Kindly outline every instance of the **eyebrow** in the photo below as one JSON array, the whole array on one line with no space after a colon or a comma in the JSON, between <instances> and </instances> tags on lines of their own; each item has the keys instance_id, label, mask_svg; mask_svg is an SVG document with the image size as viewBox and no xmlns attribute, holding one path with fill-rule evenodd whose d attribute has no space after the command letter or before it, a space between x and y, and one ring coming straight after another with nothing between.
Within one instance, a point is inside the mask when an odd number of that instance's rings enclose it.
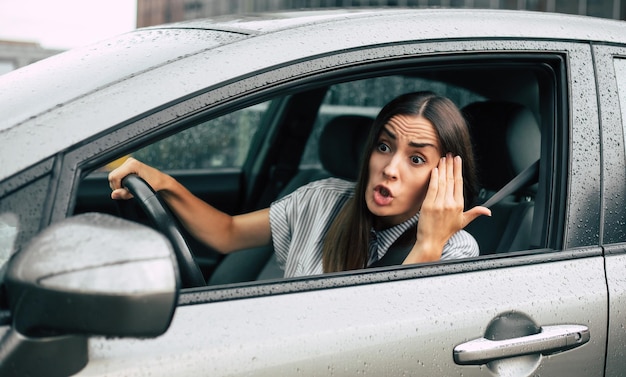
<instances>
[{"instance_id":1,"label":"eyebrow","mask_svg":"<svg viewBox=\"0 0 626 377\"><path fill-rule=\"evenodd\" d=\"M418 143L411 141L410 140L409 145L416 148L420 148L431 147L436 148L436 146L431 143ZM397 139L396 135L386 127L383 127L382 132L386 133L389 137L395 140Z\"/></svg>"}]
</instances>

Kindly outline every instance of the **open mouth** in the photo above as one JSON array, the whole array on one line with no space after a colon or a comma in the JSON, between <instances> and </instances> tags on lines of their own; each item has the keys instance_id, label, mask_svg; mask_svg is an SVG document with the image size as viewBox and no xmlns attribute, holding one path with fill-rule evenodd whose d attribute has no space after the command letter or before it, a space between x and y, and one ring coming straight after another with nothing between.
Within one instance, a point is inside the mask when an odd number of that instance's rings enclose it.
<instances>
[{"instance_id":1,"label":"open mouth","mask_svg":"<svg viewBox=\"0 0 626 377\"><path fill-rule=\"evenodd\" d=\"M386 197L390 197L391 195L390 191L387 188L383 187L379 187L378 190L381 196Z\"/></svg>"},{"instance_id":2,"label":"open mouth","mask_svg":"<svg viewBox=\"0 0 626 377\"><path fill-rule=\"evenodd\" d=\"M393 199L393 197L391 191L387 188L381 185L375 187L374 192L374 200L377 205L381 206L385 206L390 204Z\"/></svg>"}]
</instances>

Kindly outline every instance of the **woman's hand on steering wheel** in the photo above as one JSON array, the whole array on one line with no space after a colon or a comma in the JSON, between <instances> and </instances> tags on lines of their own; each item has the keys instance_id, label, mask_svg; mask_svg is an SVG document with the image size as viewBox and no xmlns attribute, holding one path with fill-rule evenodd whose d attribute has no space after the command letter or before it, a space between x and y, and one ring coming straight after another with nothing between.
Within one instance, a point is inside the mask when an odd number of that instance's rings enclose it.
<instances>
[{"instance_id":1,"label":"woman's hand on steering wheel","mask_svg":"<svg viewBox=\"0 0 626 377\"><path fill-rule=\"evenodd\" d=\"M165 174L134 159L130 159L109 174L109 181L112 192L111 197L117 200L134 198L135 200L150 219L154 226L168 238L172 244L179 267L181 281L184 287L203 286L205 282L202 272L196 262L190 249L183 236L178 223L170 210L149 182L158 182L164 180L159 175L165 176ZM143 177L148 177L149 181Z\"/></svg>"}]
</instances>

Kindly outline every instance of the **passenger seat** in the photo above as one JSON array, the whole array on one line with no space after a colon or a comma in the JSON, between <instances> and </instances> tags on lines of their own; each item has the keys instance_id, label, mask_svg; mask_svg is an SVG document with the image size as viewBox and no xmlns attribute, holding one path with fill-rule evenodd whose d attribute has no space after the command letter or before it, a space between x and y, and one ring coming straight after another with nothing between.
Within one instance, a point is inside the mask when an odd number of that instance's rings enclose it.
<instances>
[{"instance_id":1,"label":"passenger seat","mask_svg":"<svg viewBox=\"0 0 626 377\"><path fill-rule=\"evenodd\" d=\"M302 171L296 174L283 189L276 199L283 197L310 182L330 177L336 177L356 181L360 168L360 160L374 118L358 115L341 115L330 120L324 127L320 136L318 149L320 162L323 168ZM269 246L239 251L226 255L209 279L207 285L214 285L279 278L283 278L283 271L279 268L273 252L273 246Z\"/></svg>"},{"instance_id":2,"label":"passenger seat","mask_svg":"<svg viewBox=\"0 0 626 377\"><path fill-rule=\"evenodd\" d=\"M532 112L523 105L511 102L497 101L475 102L462 109L469 124L474 143L479 180L481 187L478 204L483 203L526 168L532 165L540 158L541 134L539 126ZM481 255L529 249L530 245L530 234L532 226L536 188L535 184L505 198L491 207L492 217L479 217L467 226L466 230L474 236L480 247Z\"/></svg>"}]
</instances>

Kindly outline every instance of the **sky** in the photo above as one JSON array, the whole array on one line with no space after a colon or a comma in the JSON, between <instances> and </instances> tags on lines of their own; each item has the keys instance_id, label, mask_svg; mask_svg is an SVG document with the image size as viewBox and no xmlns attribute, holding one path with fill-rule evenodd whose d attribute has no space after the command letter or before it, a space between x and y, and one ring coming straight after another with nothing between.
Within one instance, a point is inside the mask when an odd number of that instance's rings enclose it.
<instances>
[{"instance_id":1,"label":"sky","mask_svg":"<svg viewBox=\"0 0 626 377\"><path fill-rule=\"evenodd\" d=\"M44 48L57 49L68 49L85 45L132 30L136 28L136 0L0 0L0 40L14 40L40 43Z\"/></svg>"}]
</instances>

